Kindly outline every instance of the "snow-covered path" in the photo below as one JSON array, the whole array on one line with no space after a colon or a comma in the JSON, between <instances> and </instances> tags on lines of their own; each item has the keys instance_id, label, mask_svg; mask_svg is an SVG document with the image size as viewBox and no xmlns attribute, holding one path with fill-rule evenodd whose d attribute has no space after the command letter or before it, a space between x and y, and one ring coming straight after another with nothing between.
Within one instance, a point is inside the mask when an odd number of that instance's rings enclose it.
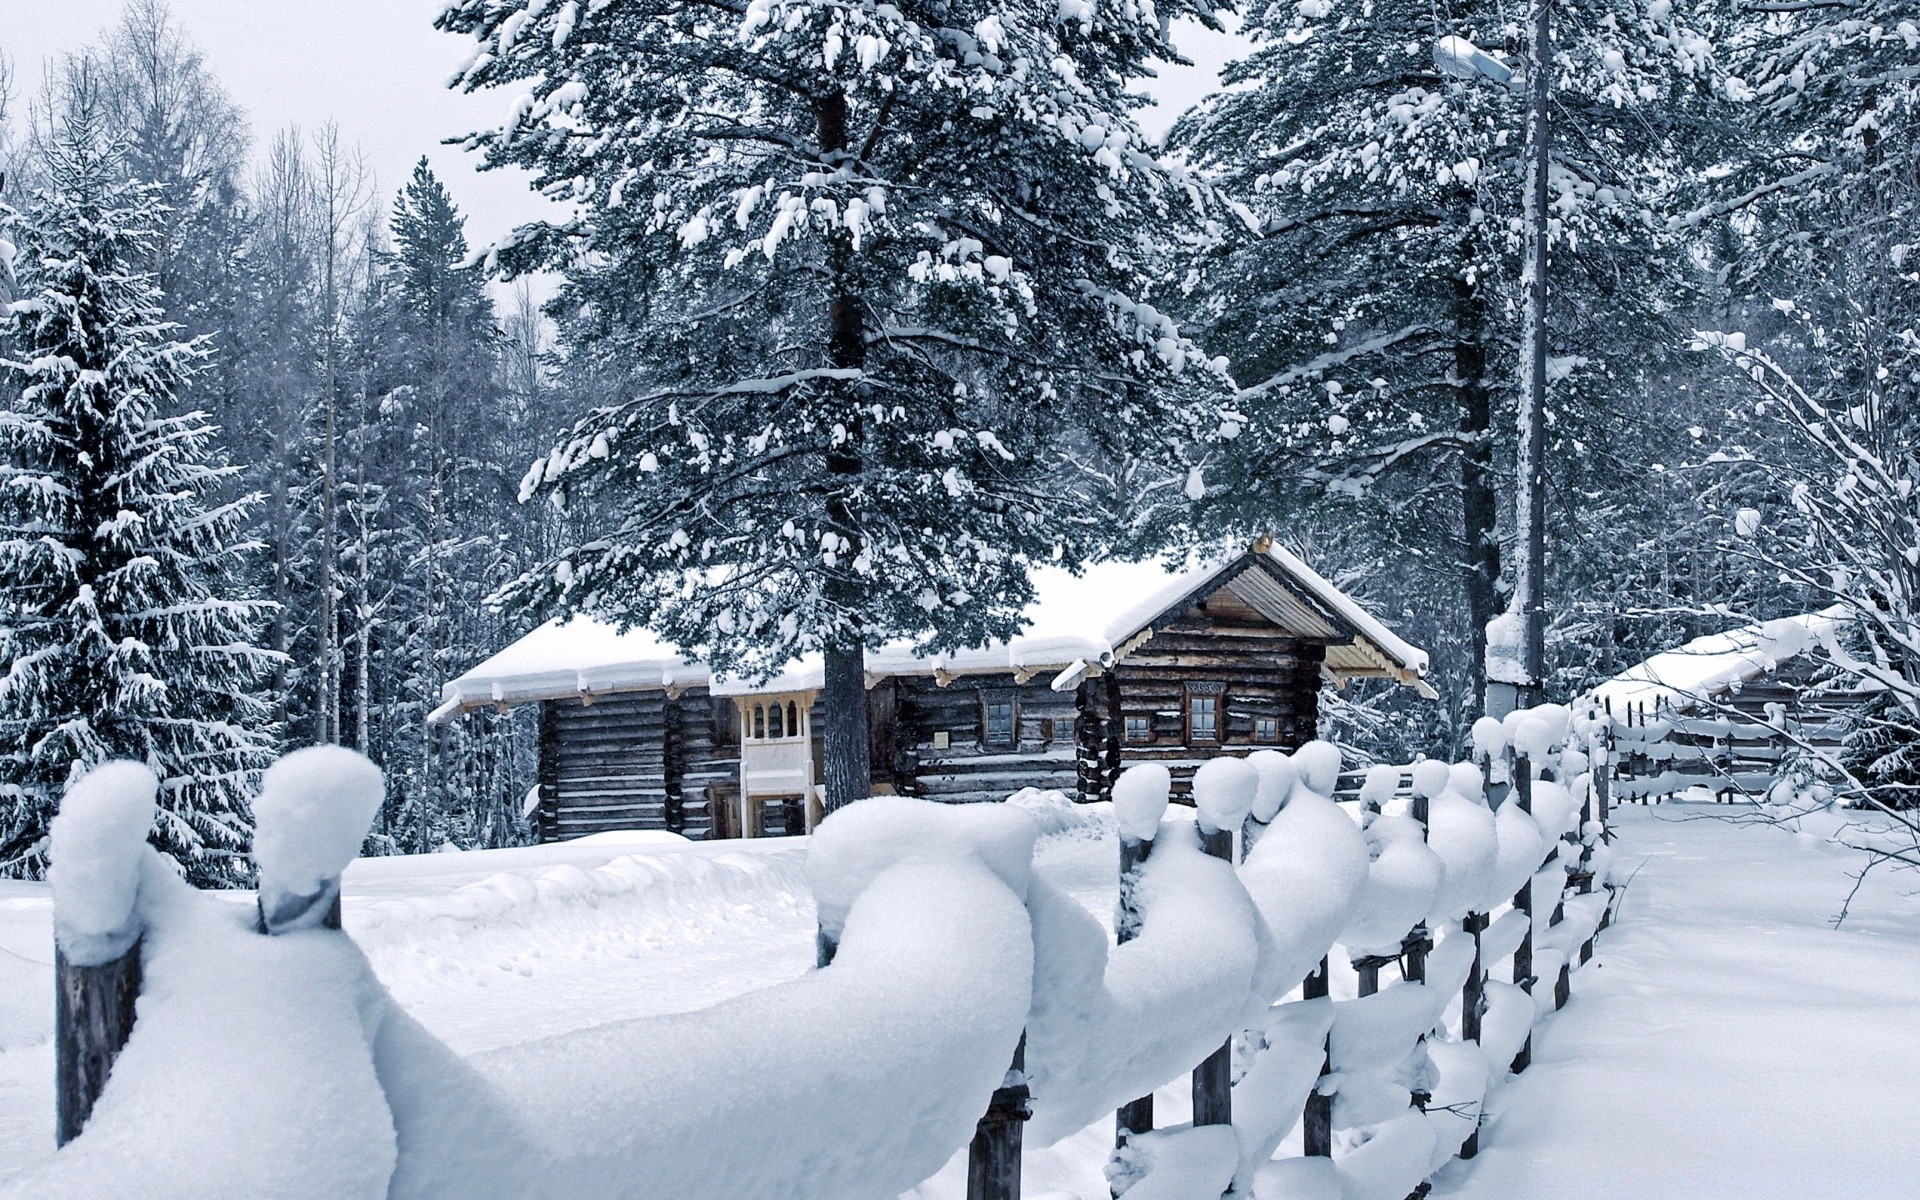
<instances>
[{"instance_id":1,"label":"snow-covered path","mask_svg":"<svg viewBox=\"0 0 1920 1200\"><path fill-rule=\"evenodd\" d=\"M1583 1200L1873 1200L1920 1195L1914 1165L1920 1134L1920 905L1911 878L1869 880L1840 930L1830 924L1849 888L1854 856L1808 836L1705 818L1725 806L1672 804L1624 810L1618 822L1621 871L1635 874L1615 926L1602 935L1597 961L1578 976L1573 1000L1536 1037L1536 1065L1498 1094L1478 1160L1450 1165L1436 1192L1466 1200L1579 1197Z\"/></svg>"}]
</instances>

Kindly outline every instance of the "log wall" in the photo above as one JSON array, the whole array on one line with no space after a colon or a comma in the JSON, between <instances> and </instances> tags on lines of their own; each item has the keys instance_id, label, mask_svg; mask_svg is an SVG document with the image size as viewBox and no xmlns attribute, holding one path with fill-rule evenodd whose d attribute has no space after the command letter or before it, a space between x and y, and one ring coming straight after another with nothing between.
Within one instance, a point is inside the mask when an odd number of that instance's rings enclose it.
<instances>
[{"instance_id":1,"label":"log wall","mask_svg":"<svg viewBox=\"0 0 1920 1200\"><path fill-rule=\"evenodd\" d=\"M1045 675L1022 684L1011 673L961 676L942 686L931 677L909 676L891 680L898 703L891 733L895 749L892 776L897 792L948 802L997 801L1024 787L1057 789L1072 795L1076 788L1076 706L1074 693L1054 693ZM995 745L985 740L985 701L1011 699L1015 706L1015 735L1010 742ZM946 733L949 743L944 749L935 745L937 733Z\"/></svg>"},{"instance_id":2,"label":"log wall","mask_svg":"<svg viewBox=\"0 0 1920 1200\"><path fill-rule=\"evenodd\" d=\"M704 797L707 783L737 781L738 753L730 701L712 699L705 689L690 689L675 699L658 690L605 695L588 704L579 699L546 701L542 706L540 753L541 800L536 823L542 841L563 840L615 829L666 829L699 839L710 832Z\"/></svg>"}]
</instances>

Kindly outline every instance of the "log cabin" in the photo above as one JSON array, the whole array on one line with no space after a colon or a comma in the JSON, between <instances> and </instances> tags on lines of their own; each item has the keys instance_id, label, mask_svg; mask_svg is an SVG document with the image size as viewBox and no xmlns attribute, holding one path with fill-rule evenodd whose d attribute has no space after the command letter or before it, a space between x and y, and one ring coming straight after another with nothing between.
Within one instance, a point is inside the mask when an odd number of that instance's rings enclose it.
<instances>
[{"instance_id":1,"label":"log cabin","mask_svg":"<svg viewBox=\"0 0 1920 1200\"><path fill-rule=\"evenodd\" d=\"M1316 735L1320 687L1366 677L1384 678L1432 697L1425 655L1298 559L1264 537L1250 548L1173 569L1156 562L1105 562L1078 574L1042 567L1021 636L960 652L923 652L895 643L868 652L870 758L874 791L959 803L1002 799L1021 788L1057 789L1086 803L1108 798L1117 773L1135 762L1162 761L1173 770L1178 796L1198 765L1218 753L1298 746ZM542 841L628 828L666 829L697 838L804 832L820 816L821 745L812 711L823 683L818 658L797 660L767 680L727 679L648 633L579 617L541 627L446 684L431 721L444 723L474 708L540 705L539 781L531 812Z\"/></svg>"}]
</instances>

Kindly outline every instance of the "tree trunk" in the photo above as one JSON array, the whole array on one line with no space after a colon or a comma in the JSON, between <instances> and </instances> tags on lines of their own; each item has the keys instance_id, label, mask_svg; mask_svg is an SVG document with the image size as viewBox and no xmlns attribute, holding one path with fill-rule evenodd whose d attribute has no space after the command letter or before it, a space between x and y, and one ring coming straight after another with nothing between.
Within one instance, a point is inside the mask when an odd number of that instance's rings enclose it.
<instances>
[{"instance_id":1,"label":"tree trunk","mask_svg":"<svg viewBox=\"0 0 1920 1200\"><path fill-rule=\"evenodd\" d=\"M1485 690L1486 627L1496 614L1500 553L1497 531L1497 497L1492 444L1492 400L1485 378L1484 305L1475 285L1460 275L1455 275L1453 381L1461 409L1460 427L1467 443L1462 459L1462 542L1464 553L1463 581L1466 594L1469 626L1471 696L1468 717L1481 713ZM1468 245L1462 244L1463 259L1471 252Z\"/></svg>"},{"instance_id":2,"label":"tree trunk","mask_svg":"<svg viewBox=\"0 0 1920 1200\"><path fill-rule=\"evenodd\" d=\"M831 606L839 610L845 622L846 637L824 651L824 808L830 813L871 793L868 707L865 684L863 613L864 589L852 565L861 550L860 532L846 503L836 493L827 500L828 523L842 540L824 592ZM866 350L862 306L848 288L846 253L836 246L832 254L835 282L828 313L828 359L835 369L858 369L865 366ZM847 149L847 106L845 93L837 89L821 100L816 111L822 161L835 162ZM827 453L828 471L835 476L856 477L863 471L861 448L863 430L853 405L848 405L846 440Z\"/></svg>"}]
</instances>

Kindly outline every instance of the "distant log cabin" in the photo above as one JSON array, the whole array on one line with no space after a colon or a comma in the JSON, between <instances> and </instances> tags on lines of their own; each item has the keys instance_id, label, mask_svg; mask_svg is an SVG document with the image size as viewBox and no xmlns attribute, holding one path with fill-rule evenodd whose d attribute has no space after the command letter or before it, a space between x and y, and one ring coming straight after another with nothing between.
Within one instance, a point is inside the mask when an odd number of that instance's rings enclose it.
<instances>
[{"instance_id":1,"label":"distant log cabin","mask_svg":"<svg viewBox=\"0 0 1920 1200\"><path fill-rule=\"evenodd\" d=\"M1165 761L1182 793L1194 768L1217 753L1296 747L1315 736L1321 683L1380 676L1433 696L1424 679L1428 659L1298 559L1264 539L1252 549L1172 573L1156 563L1102 563L1077 576L1049 567L1035 573L1037 596L1020 637L960 652L920 653L897 643L868 653L873 790L958 803L1001 799L1022 788L1058 789L1085 802L1107 799L1117 773L1136 761ZM822 686L819 661L799 660L768 681L721 679L641 629L622 633L599 621L579 618L541 627L447 684L431 721L447 721L472 708L538 703L541 723L536 829L544 842L617 829L666 829L697 838L804 832L819 817L821 751L812 711Z\"/></svg>"}]
</instances>

